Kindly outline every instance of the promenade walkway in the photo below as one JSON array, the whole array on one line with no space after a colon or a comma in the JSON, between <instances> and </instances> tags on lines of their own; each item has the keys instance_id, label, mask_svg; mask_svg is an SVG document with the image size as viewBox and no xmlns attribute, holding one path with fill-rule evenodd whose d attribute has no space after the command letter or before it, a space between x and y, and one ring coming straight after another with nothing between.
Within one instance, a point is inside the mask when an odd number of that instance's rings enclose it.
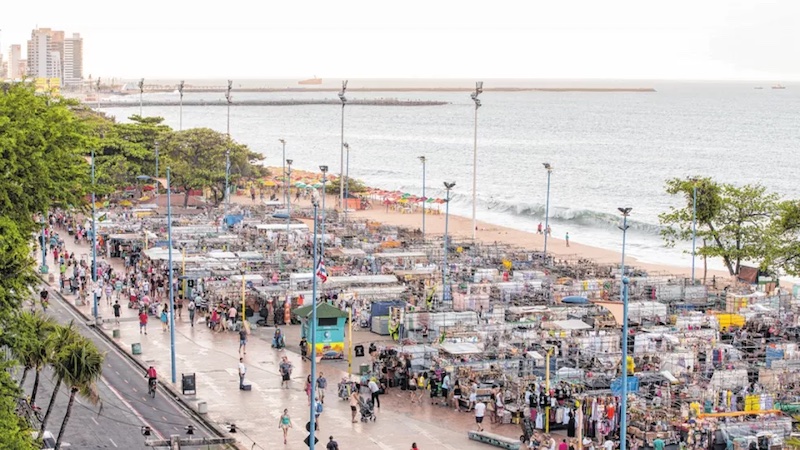
<instances>
[{"instance_id":1,"label":"promenade walkway","mask_svg":"<svg viewBox=\"0 0 800 450\"><path fill-rule=\"evenodd\" d=\"M238 431L233 436L241 442L243 448L277 449L304 449L309 410L304 385L311 364L301 361L298 350L299 326L280 327L286 333L288 349L277 351L270 346L273 327L254 328L249 337L244 361L247 367L247 380L253 385L252 392L240 391L238 387L238 332L213 333L204 323L189 324L188 314L184 309L183 317L176 320L175 339L177 378L176 391L180 391L181 374L196 374L197 394L182 396L188 404L206 403L208 407L207 419L227 428L226 424L235 423ZM410 392L392 388L381 399L382 407L377 413L377 422L351 423L349 404L336 397L336 384L347 372L347 361L325 362L317 366L324 372L329 384L320 425L318 448L322 448L332 434L343 449L361 449L408 450L415 441L421 449L486 450L486 445L467 440L467 431L475 427L473 413L454 412L452 408L434 405L426 397L421 404L410 404ZM152 316L149 323L147 336L138 332L137 310L127 308L127 299L120 299L123 320L119 326L120 337L115 340L124 351L130 353L132 344L139 343L143 352L138 356L145 364L156 366L162 383L170 382L170 333L162 330L161 323ZM290 389L281 389L278 365L283 356L287 356L294 366ZM284 446L277 422L284 408L288 408L295 427L289 432L289 442ZM514 437L520 434L519 425L493 425L485 423L487 431ZM69 236L65 236L65 246L77 255L91 253L86 245L76 245ZM99 309L102 318L113 318L112 308L102 299ZM368 341L379 337L366 332L357 332L356 341ZM77 307L89 321L92 309L90 304ZM116 270L123 271L121 259L110 259L110 263ZM106 323L101 329L111 336L116 324ZM367 359L358 357L353 363L354 368ZM75 296L65 295L66 300L74 302ZM47 262L53 272L52 258Z\"/></svg>"}]
</instances>

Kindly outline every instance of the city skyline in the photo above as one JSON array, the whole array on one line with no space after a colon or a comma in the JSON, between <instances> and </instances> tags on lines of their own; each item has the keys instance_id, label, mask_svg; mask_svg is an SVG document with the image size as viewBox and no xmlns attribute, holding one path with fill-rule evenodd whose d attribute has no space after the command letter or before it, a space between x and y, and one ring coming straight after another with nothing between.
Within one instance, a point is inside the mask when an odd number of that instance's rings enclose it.
<instances>
[{"instance_id":1,"label":"city skyline","mask_svg":"<svg viewBox=\"0 0 800 450\"><path fill-rule=\"evenodd\" d=\"M557 4L533 3L517 6L505 1L486 9L477 3L425 3L413 0L387 13L362 0L333 5L312 0L297 4L252 5L235 1L227 5L224 14L212 9L186 9L179 5L158 3L147 0L122 14L64 8L52 0L44 0L41 8L32 9L16 4L9 7L14 23L0 23L0 47L6 56L12 44L26 44L32 29L43 27L78 33L85 39L83 77L180 79L235 78L260 79L285 78L443 78L741 80L800 81L800 61L788 55L800 54L800 32L792 22L800 6L789 0L760 1L752 0L691 2L687 0L651 4L622 0L601 4L585 0Z\"/></svg>"}]
</instances>

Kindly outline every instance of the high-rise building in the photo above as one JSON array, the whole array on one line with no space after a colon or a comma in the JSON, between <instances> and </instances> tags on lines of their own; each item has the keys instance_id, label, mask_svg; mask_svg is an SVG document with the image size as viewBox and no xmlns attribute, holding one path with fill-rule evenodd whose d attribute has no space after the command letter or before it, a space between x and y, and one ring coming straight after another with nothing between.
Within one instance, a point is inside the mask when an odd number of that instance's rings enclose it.
<instances>
[{"instance_id":1,"label":"high-rise building","mask_svg":"<svg viewBox=\"0 0 800 450\"><path fill-rule=\"evenodd\" d=\"M78 33L74 33L71 37L65 38L63 48L63 84L70 85L80 84L83 79L83 43L82 39Z\"/></svg>"},{"instance_id":2,"label":"high-rise building","mask_svg":"<svg viewBox=\"0 0 800 450\"><path fill-rule=\"evenodd\" d=\"M21 61L23 61L21 57L21 45L18 44L10 45L9 52L7 68L7 78L14 80L21 79L24 72L20 72Z\"/></svg>"},{"instance_id":3,"label":"high-rise building","mask_svg":"<svg viewBox=\"0 0 800 450\"><path fill-rule=\"evenodd\" d=\"M63 65L62 56L64 53L64 31L56 31L49 28L40 28L32 31L31 38L27 43L28 57L28 75L34 78L52 78L63 79Z\"/></svg>"}]
</instances>

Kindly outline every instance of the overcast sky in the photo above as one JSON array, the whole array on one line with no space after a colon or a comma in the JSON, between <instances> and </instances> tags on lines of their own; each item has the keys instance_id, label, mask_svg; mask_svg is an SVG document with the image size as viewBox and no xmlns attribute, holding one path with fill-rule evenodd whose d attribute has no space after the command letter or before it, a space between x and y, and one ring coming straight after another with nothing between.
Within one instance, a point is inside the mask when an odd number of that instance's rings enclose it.
<instances>
[{"instance_id":1,"label":"overcast sky","mask_svg":"<svg viewBox=\"0 0 800 450\"><path fill-rule=\"evenodd\" d=\"M800 1L796 0L515 0L476 1L424 0L387 1L365 0L326 0L189 2L173 0L101 1L76 0L71 2L40 0L34 3L4 1L0 18L0 45L5 55L11 43L24 44L36 26L81 33L84 38L84 67L86 76L133 78L287 78L319 76L325 78L595 78L620 79L754 79L782 82L800 79Z\"/></svg>"}]
</instances>

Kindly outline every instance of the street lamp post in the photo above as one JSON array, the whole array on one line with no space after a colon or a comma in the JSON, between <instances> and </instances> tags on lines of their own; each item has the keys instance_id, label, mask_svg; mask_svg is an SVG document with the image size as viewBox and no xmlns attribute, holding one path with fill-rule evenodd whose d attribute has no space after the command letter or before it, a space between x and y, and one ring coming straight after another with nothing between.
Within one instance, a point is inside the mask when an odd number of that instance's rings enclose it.
<instances>
[{"instance_id":1,"label":"street lamp post","mask_svg":"<svg viewBox=\"0 0 800 450\"><path fill-rule=\"evenodd\" d=\"M156 141L154 145L155 159L155 175L156 179L158 178L159 174L159 143ZM154 183L154 196L157 196L159 191L158 187L158 183L156 180Z\"/></svg>"},{"instance_id":2,"label":"street lamp post","mask_svg":"<svg viewBox=\"0 0 800 450\"><path fill-rule=\"evenodd\" d=\"M340 206L344 208L344 188L343 184L344 168L344 149L345 145L344 138L344 131L345 109L347 99L345 95L347 87L348 80L342 80L342 88L338 95L342 105L341 120L341 143L340 160L341 158L340 167Z\"/></svg>"},{"instance_id":3,"label":"street lamp post","mask_svg":"<svg viewBox=\"0 0 800 450\"><path fill-rule=\"evenodd\" d=\"M418 158L422 163L422 218L422 237L424 242L426 229L425 223L426 224L426 190L426 156L419 156Z\"/></svg>"},{"instance_id":4,"label":"street lamp post","mask_svg":"<svg viewBox=\"0 0 800 450\"><path fill-rule=\"evenodd\" d=\"M47 222L47 214L43 212L41 223L41 230L42 252L42 264L40 268L40 273L47 274L49 270L46 261L47 247L47 243L45 237L45 230ZM58 264L55 261L54 264Z\"/></svg>"},{"instance_id":5,"label":"street lamp post","mask_svg":"<svg viewBox=\"0 0 800 450\"><path fill-rule=\"evenodd\" d=\"M96 102L96 108L98 112L100 108L100 91L101 79L102 78L98 77L96 83L96 97L97 95Z\"/></svg>"},{"instance_id":6,"label":"street lamp post","mask_svg":"<svg viewBox=\"0 0 800 450\"><path fill-rule=\"evenodd\" d=\"M550 184L551 175L553 168L550 163L542 163L547 172L547 184L545 222L544 237L544 260L545 266L547 263L547 249L549 229L549 206Z\"/></svg>"},{"instance_id":7,"label":"street lamp post","mask_svg":"<svg viewBox=\"0 0 800 450\"><path fill-rule=\"evenodd\" d=\"M286 143L285 139L278 139L282 146L282 176L284 179L284 198L288 206L290 200L289 196L288 181L285 177L287 176L286 169Z\"/></svg>"},{"instance_id":8,"label":"street lamp post","mask_svg":"<svg viewBox=\"0 0 800 450\"><path fill-rule=\"evenodd\" d=\"M96 236L96 194L95 171L95 151L92 147L91 156L91 173L92 195L91 199L92 203L92 259L91 276L93 284L92 288L93 296L93 315L96 325L99 318L98 306L97 279L97 260L96 249L97 245Z\"/></svg>"},{"instance_id":9,"label":"street lamp post","mask_svg":"<svg viewBox=\"0 0 800 450\"><path fill-rule=\"evenodd\" d=\"M225 206L224 211L226 216L228 211L230 200L230 188L229 184L230 172L230 149L228 148L225 153L226 157L226 170L225 193ZM232 101L231 91L232 89L232 80L228 80L227 88L225 96L227 104L227 121L226 132L228 140L226 145L230 146L230 108ZM225 220L224 216L222 220Z\"/></svg>"},{"instance_id":10,"label":"street lamp post","mask_svg":"<svg viewBox=\"0 0 800 450\"><path fill-rule=\"evenodd\" d=\"M692 266L691 273L692 285L696 284L695 283L695 276L696 254L696 234L697 212L697 180L693 179L693 210L692 233Z\"/></svg>"},{"instance_id":11,"label":"street lamp post","mask_svg":"<svg viewBox=\"0 0 800 450\"><path fill-rule=\"evenodd\" d=\"M182 79L178 85L178 90L180 98L179 103L179 131L182 131L182 105L184 94L184 87L185 83Z\"/></svg>"},{"instance_id":12,"label":"street lamp post","mask_svg":"<svg viewBox=\"0 0 800 450\"><path fill-rule=\"evenodd\" d=\"M448 254L449 240L448 232L449 226L449 205L451 190L455 186L456 182L444 182L444 186L446 190L446 217L444 239L443 266L443 285L442 302L445 303L450 301L450 288L448 282L448 271L449 273L447 258Z\"/></svg>"},{"instance_id":13,"label":"street lamp post","mask_svg":"<svg viewBox=\"0 0 800 450\"><path fill-rule=\"evenodd\" d=\"M344 215L344 222L347 223L349 189L349 154L350 146L346 141L343 145L345 149L346 153L346 164L345 175L343 180L344 190L344 194L343 199L342 208Z\"/></svg>"},{"instance_id":14,"label":"street lamp post","mask_svg":"<svg viewBox=\"0 0 800 450\"><path fill-rule=\"evenodd\" d=\"M309 449L314 450L315 446L315 436L316 420L315 416L316 381L317 377L316 356L317 302L317 278L318 256L317 252L318 204L317 198L312 195L312 200L314 221L314 225L313 229L314 233L313 243L312 290L312 308L310 332L311 336L311 381L309 419L310 423L309 432Z\"/></svg>"},{"instance_id":15,"label":"street lamp post","mask_svg":"<svg viewBox=\"0 0 800 450\"><path fill-rule=\"evenodd\" d=\"M144 78L141 78L139 82L138 81L138 85L140 92L140 112L139 116L142 117L143 115L143 102L144 82Z\"/></svg>"},{"instance_id":16,"label":"street lamp post","mask_svg":"<svg viewBox=\"0 0 800 450\"><path fill-rule=\"evenodd\" d=\"M327 180L326 176L328 171L328 165L322 165L318 167L322 173L322 212L320 221L321 229L321 234L322 238L320 248L320 255L324 260L325 234L325 207L326 185Z\"/></svg>"},{"instance_id":17,"label":"street lamp post","mask_svg":"<svg viewBox=\"0 0 800 450\"><path fill-rule=\"evenodd\" d=\"M476 222L477 180L477 138L478 116L478 110L481 106L481 102L478 96L482 93L483 89L482 88L483 82L481 81L476 82L476 90L470 95L475 105L474 120L474 140L473 163L473 167L472 218L472 233L473 241L476 237L477 221Z\"/></svg>"},{"instance_id":18,"label":"street lamp post","mask_svg":"<svg viewBox=\"0 0 800 450\"><path fill-rule=\"evenodd\" d=\"M627 365L628 347L628 288L629 280L625 275L625 256L626 234L628 228L627 219L632 208L628 207L622 207L617 209L623 214L623 225L620 227L623 232L621 272L621 299L623 304L622 337L622 356L621 367L622 371L621 384L620 432L620 450L626 450L627 426L628 377Z\"/></svg>"},{"instance_id":19,"label":"street lamp post","mask_svg":"<svg viewBox=\"0 0 800 450\"><path fill-rule=\"evenodd\" d=\"M173 384L176 383L176 361L175 338L175 319L174 296L174 285L173 279L174 275L173 266L173 253L172 230L171 201L171 173L168 166L166 170L167 208L168 243L169 299L169 307L170 333L171 369L171 380Z\"/></svg>"},{"instance_id":20,"label":"street lamp post","mask_svg":"<svg viewBox=\"0 0 800 450\"><path fill-rule=\"evenodd\" d=\"M287 250L290 243L290 233L291 211L291 199L287 195ZM294 160L290 159L285 159L288 169L288 180L291 180L291 166Z\"/></svg>"}]
</instances>

